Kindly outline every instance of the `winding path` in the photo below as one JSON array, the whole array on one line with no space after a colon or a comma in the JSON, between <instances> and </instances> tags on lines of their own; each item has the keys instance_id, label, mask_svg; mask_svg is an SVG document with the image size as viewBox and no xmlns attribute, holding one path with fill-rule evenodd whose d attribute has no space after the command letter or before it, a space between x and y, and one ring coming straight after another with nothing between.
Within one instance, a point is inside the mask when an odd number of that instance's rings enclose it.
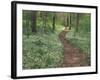
<instances>
[{"instance_id":1,"label":"winding path","mask_svg":"<svg viewBox=\"0 0 100 80\"><path fill-rule=\"evenodd\" d=\"M68 31L63 30L63 32L62 30L59 34L59 38L63 46L64 52L63 66L64 67L73 67L84 66L88 66L87 62L86 64L87 60L86 62L87 58L86 55L81 51L80 50L80 49L75 47L72 45L71 44L67 39L66 37L65 37Z\"/></svg>"}]
</instances>

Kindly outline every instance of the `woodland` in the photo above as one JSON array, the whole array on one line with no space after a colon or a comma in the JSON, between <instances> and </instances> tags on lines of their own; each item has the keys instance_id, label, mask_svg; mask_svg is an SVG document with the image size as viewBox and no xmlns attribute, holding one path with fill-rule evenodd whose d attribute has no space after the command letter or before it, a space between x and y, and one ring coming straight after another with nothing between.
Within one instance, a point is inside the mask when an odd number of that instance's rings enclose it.
<instances>
[{"instance_id":1,"label":"woodland","mask_svg":"<svg viewBox=\"0 0 100 80\"><path fill-rule=\"evenodd\" d=\"M23 47L23 69L32 69L49 68L68 67L88 66L92 65L89 63L91 63L90 59L91 53L90 48L91 50L91 14L87 13L69 12L61 12L43 11L24 10L23 10L22 14L22 18L23 24L22 22L23 32L22 30L23 35L22 39Z\"/></svg>"}]
</instances>

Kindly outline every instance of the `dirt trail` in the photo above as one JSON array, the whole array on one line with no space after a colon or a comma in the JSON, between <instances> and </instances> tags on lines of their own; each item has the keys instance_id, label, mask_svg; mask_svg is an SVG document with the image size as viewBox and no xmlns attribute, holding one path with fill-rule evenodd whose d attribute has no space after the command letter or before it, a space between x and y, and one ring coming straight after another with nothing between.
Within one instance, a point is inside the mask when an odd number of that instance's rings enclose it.
<instances>
[{"instance_id":1,"label":"dirt trail","mask_svg":"<svg viewBox=\"0 0 100 80\"><path fill-rule=\"evenodd\" d=\"M64 52L64 58L63 63L63 67L73 67L84 66L88 66L86 62L88 61L86 61L87 59L86 55L81 51L79 50L81 49L77 48L70 44L70 43L65 36L66 36L66 35L68 31L64 31L63 29L63 31L59 33L59 38L63 46Z\"/></svg>"}]
</instances>

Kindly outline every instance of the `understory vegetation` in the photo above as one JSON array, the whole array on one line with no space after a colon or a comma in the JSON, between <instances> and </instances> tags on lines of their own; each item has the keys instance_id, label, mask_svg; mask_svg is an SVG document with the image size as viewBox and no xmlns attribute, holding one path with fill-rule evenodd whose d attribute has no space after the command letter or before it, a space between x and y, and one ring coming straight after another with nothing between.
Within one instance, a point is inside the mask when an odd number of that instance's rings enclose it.
<instances>
[{"instance_id":1,"label":"understory vegetation","mask_svg":"<svg viewBox=\"0 0 100 80\"><path fill-rule=\"evenodd\" d=\"M23 45L23 49L24 47L23 52L23 58L24 64L23 62L24 66L23 67L27 69L38 68L48 68L46 67L51 68L56 67L60 67L63 61L63 50L58 38L57 37L56 33L55 35L51 33L52 34L48 33L50 34L44 34L38 33L35 35L30 35L28 39L27 36L24 35L23 38L24 38Z\"/></svg>"}]
</instances>

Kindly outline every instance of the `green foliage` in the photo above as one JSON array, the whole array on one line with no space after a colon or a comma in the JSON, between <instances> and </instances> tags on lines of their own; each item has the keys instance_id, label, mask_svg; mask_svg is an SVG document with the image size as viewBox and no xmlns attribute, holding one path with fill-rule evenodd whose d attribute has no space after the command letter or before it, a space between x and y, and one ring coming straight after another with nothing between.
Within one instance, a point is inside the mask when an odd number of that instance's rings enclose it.
<instances>
[{"instance_id":1,"label":"green foliage","mask_svg":"<svg viewBox=\"0 0 100 80\"><path fill-rule=\"evenodd\" d=\"M87 50L90 50L90 38L89 37L85 37L77 34L76 36L72 35L75 33L73 32L74 33L71 32L69 33L68 33L67 37L70 41L70 42L74 43L72 44L78 47L86 53L90 53L91 52ZM85 34L87 36L90 34Z\"/></svg>"},{"instance_id":2,"label":"green foliage","mask_svg":"<svg viewBox=\"0 0 100 80\"><path fill-rule=\"evenodd\" d=\"M59 39L58 39L56 34L51 34L53 33L49 34L42 34L42 35L39 33L35 34L37 35L30 35L28 39L24 34L23 39L23 68L26 69L41 68L49 68L60 67L63 61L62 58L63 60L63 51L60 41L59 43Z\"/></svg>"},{"instance_id":3,"label":"green foliage","mask_svg":"<svg viewBox=\"0 0 100 80\"><path fill-rule=\"evenodd\" d=\"M36 21L36 28L37 32L33 33L32 32L32 28L31 26L33 25L31 20L30 19L30 15L29 15L31 11L23 10L23 69L31 69L44 68L48 68L61 67L63 62L63 48L58 38L59 33L61 32L63 27L64 27L64 23L66 26L68 23L67 18L67 14L70 14L70 13L57 12L53 12L37 11L37 15L34 16L37 16ZM75 15L78 13L71 13L71 31L66 35L66 37L73 45L74 46L79 48L89 57L88 59L88 63L90 63L90 56L91 54L90 49L91 43L90 45L91 35L90 37L91 31L91 27L90 22L91 16L90 14L82 13L79 14L79 18L78 31L76 32L77 25L76 27L76 25L77 17ZM55 30L53 30L53 16L57 16L55 18ZM34 12L36 12L35 10Z\"/></svg>"}]
</instances>

